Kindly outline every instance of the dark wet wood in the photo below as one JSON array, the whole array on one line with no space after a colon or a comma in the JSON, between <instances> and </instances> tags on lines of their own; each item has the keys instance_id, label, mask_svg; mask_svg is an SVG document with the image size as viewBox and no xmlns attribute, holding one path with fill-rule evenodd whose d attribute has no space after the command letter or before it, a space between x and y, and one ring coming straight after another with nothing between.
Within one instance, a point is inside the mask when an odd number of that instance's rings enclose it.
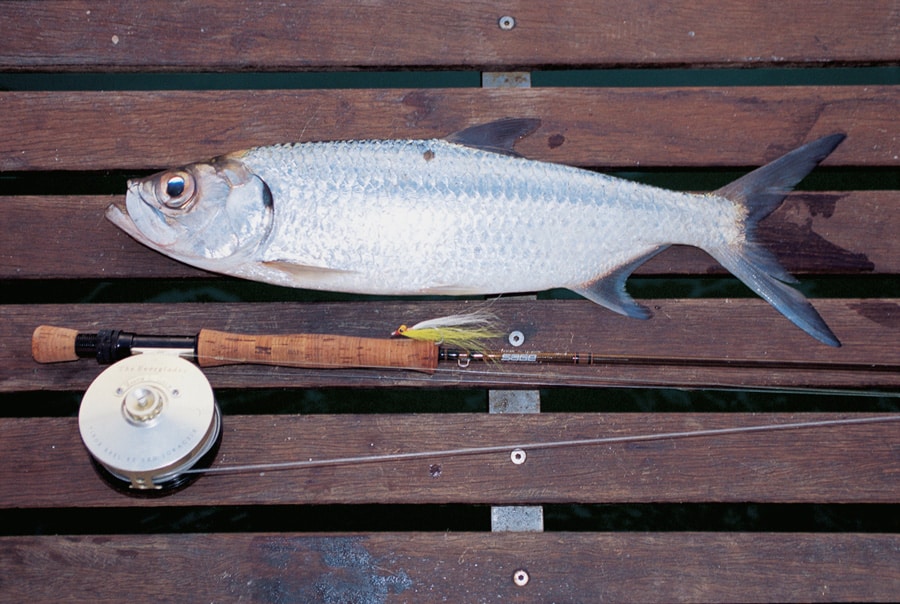
<instances>
[{"instance_id":1,"label":"dark wet wood","mask_svg":"<svg viewBox=\"0 0 900 604\"><path fill-rule=\"evenodd\" d=\"M247 366L211 368L205 371L215 388L352 386L357 387L484 387L542 385L640 385L800 387L895 387L900 384L900 299L819 299L813 303L844 345L835 349L819 343L791 325L761 299L646 300L655 315L647 322L623 317L584 300L498 300L491 305L505 331L520 330L527 343L515 351L568 352L616 357L595 365L477 364L462 370L453 363L442 363L433 376L399 370L310 370ZM30 358L32 332L38 325L49 324L87 332L105 328L151 334L190 335L204 328L243 333L327 333L385 338L399 325L484 307L484 302L411 302L263 303L247 304L148 304L8 305L1 307L0 336L0 391L84 389L102 369L91 359L55 364L39 364ZM503 337L493 342L498 348L512 349Z\"/></svg>"},{"instance_id":2,"label":"dark wet wood","mask_svg":"<svg viewBox=\"0 0 900 604\"><path fill-rule=\"evenodd\" d=\"M0 6L0 21L10 24L0 42L0 67L5 69L134 70L280 70L421 67L457 67L503 69L525 65L584 66L663 65L688 66L824 64L893 61L898 55L897 29L900 21L891 1L818 3L814 8L798 0L789 0L757 6L734 0L720 1L706 0L675 6L655 0L628 2L580 0L559 5L545 2L471 3L453 5L433 0L357 3L286 3L270 1L246 4L215 0L172 6L164 2L102 1L3 2ZM499 18L509 15L516 21L513 29L500 29Z\"/></svg>"},{"instance_id":3,"label":"dark wet wood","mask_svg":"<svg viewBox=\"0 0 900 604\"><path fill-rule=\"evenodd\" d=\"M104 218L105 208L112 203L122 203L122 196L15 196L4 198L0 207L0 223L15 225L0 241L0 279L86 278L97 279L132 277L156 278L209 277L213 275L178 263L137 243ZM866 274L900 274L899 242L894 234L900 231L900 194L896 191L848 191L792 194L780 209L762 223L758 231L761 240L791 273ZM675 246L650 261L636 272L640 275L724 274L724 270L705 253L695 249ZM41 240L42 246L30 245Z\"/></svg>"},{"instance_id":4,"label":"dark wet wood","mask_svg":"<svg viewBox=\"0 0 900 604\"><path fill-rule=\"evenodd\" d=\"M441 137L467 126L505 117L538 117L543 126L515 147L521 154L535 159L593 167L714 166L758 166L820 136L842 131L849 136L822 165L899 166L895 122L898 88L886 86L789 87L637 88L431 89L244 91L0 92L0 170L84 170L168 168L257 145L314 140Z\"/></svg>"},{"instance_id":5,"label":"dark wet wood","mask_svg":"<svg viewBox=\"0 0 900 604\"><path fill-rule=\"evenodd\" d=\"M0 453L17 462L0 466L0 507L69 507L315 504L429 504L452 503L516 505L563 503L757 502L762 503L891 503L900 495L896 477L899 471L898 421L545 449L526 445L547 442L721 429L875 416L856 414L655 413L651 421L642 413L601 414L557 413L497 415L493 414L434 414L298 415L224 416L223 440L213 468L274 463L433 452L423 458L322 467L205 475L186 489L163 498L135 500L113 490L96 475L78 433L77 418L0 418ZM440 451L499 445L501 450L480 455L440 455ZM519 446L527 452L526 462L516 466L509 453Z\"/></svg>"},{"instance_id":6,"label":"dark wet wood","mask_svg":"<svg viewBox=\"0 0 900 604\"><path fill-rule=\"evenodd\" d=\"M187 589L195 601L310 602L469 602L493 600L507 602L553 602L628 601L658 602L743 601L811 602L826 601L892 601L900 594L900 538L892 534L809 534L787 533L577 533L492 535L483 533L261 534L6 537L0 540L0 564L5 590L13 601L120 602L125 585L133 585L135 563L159 600L182 600ZM525 570L529 582L520 588L512 581L515 573Z\"/></svg>"}]
</instances>

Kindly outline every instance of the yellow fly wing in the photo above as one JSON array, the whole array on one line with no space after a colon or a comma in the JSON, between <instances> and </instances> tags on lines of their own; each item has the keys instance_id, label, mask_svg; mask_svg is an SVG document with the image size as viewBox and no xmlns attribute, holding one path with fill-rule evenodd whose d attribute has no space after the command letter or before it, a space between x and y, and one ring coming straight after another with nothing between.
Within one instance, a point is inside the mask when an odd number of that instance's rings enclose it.
<instances>
[{"instance_id":1,"label":"yellow fly wing","mask_svg":"<svg viewBox=\"0 0 900 604\"><path fill-rule=\"evenodd\" d=\"M484 350L484 341L501 336L503 332L498 329L495 316L490 313L479 311L471 313L453 315L432 319L418 323L410 327L402 324L393 334L417 340L428 341L469 351Z\"/></svg>"}]
</instances>

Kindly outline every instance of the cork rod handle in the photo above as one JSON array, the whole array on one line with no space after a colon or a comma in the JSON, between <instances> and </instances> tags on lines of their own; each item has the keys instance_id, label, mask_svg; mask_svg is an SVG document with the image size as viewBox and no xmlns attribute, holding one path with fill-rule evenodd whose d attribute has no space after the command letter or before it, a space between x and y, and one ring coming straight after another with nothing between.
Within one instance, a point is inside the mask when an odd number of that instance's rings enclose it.
<instances>
[{"instance_id":1,"label":"cork rod handle","mask_svg":"<svg viewBox=\"0 0 900 604\"><path fill-rule=\"evenodd\" d=\"M320 334L264 335L246 335L202 329L197 340L197 362L202 367L247 363L308 368L401 368L431 373L436 369L438 360L438 348L434 343L411 340L382 339Z\"/></svg>"},{"instance_id":2,"label":"cork rod handle","mask_svg":"<svg viewBox=\"0 0 900 604\"><path fill-rule=\"evenodd\" d=\"M61 327L41 325L34 330L32 338L32 356L39 363L51 363L78 360L78 357L75 352L75 339L78 334L77 330Z\"/></svg>"},{"instance_id":3,"label":"cork rod handle","mask_svg":"<svg viewBox=\"0 0 900 604\"><path fill-rule=\"evenodd\" d=\"M322 334L248 335L203 329L195 340L193 336L145 336L117 331L111 343L118 353L130 354L133 347L144 349L162 348L183 350L192 354L201 367L242 364L259 364L306 368L387 368L406 369L432 373L437 367L439 350L433 343L406 339L381 339ZM32 356L38 363L52 363L77 360L80 356L76 339L87 337L93 346L97 345L96 338L69 328L42 325L36 328L32 337ZM94 356L98 349L88 347L89 356ZM120 336L128 339L124 349L119 340ZM109 355L109 363L122 356Z\"/></svg>"}]
</instances>

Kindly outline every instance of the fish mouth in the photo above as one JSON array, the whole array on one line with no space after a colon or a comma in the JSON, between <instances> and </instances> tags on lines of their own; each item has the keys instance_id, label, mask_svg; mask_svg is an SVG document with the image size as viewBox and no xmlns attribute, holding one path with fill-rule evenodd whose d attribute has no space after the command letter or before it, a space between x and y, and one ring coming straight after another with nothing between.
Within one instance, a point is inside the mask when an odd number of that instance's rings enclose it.
<instances>
[{"instance_id":1,"label":"fish mouth","mask_svg":"<svg viewBox=\"0 0 900 604\"><path fill-rule=\"evenodd\" d=\"M168 221L159 208L147 202L141 194L143 183L138 180L128 180L127 185L127 190L124 203L113 203L108 206L105 212L106 218L120 229L139 242L153 249L164 247L174 239L174 234L165 228L153 228L155 223L152 219L148 224L148 216L143 215L148 211L152 213L154 219L166 224ZM139 226L138 221L142 222L146 228Z\"/></svg>"},{"instance_id":2,"label":"fish mouth","mask_svg":"<svg viewBox=\"0 0 900 604\"><path fill-rule=\"evenodd\" d=\"M146 239L138 228L136 224L127 212L115 204L110 204L105 211L105 215L108 220L132 237L139 241L146 241Z\"/></svg>"}]
</instances>

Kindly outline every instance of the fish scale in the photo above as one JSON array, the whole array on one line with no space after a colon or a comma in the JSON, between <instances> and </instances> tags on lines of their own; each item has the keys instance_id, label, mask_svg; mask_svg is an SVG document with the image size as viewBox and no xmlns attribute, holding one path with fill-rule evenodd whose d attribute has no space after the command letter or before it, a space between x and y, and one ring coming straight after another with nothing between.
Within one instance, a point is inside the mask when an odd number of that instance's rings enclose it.
<instances>
[{"instance_id":1,"label":"fish scale","mask_svg":"<svg viewBox=\"0 0 900 604\"><path fill-rule=\"evenodd\" d=\"M837 146L844 135L827 136L792 152L709 195L669 191L565 165L528 160L512 154L513 143L539 126L535 119L508 119L466 129L442 139L302 143L252 148L129 183L125 214L113 205L106 215L145 245L200 268L279 285L366 294L488 294L568 288L615 311L641 319L651 314L625 293L624 282L636 267L673 243L702 248L797 325L827 345L840 344L804 296L786 284L791 279L774 257L753 240L754 225L777 207L787 192Z\"/></svg>"},{"instance_id":2,"label":"fish scale","mask_svg":"<svg viewBox=\"0 0 900 604\"><path fill-rule=\"evenodd\" d=\"M653 204L645 186L559 165L540 163L476 150L438 140L410 141L322 143L250 149L241 160L271 186L275 200L275 218L267 252L269 259L347 271L330 282L332 287L369 293L394 294L430 293L434 288L470 293L489 293L493 291L531 291L555 287L576 286L609 272L618 264L651 247L674 240L702 245L704 241L685 232L695 221L701 205L719 224L698 234L715 233L737 220L733 204L658 190ZM497 186L497 175L507 175L504 186ZM709 208L716 204L721 208L715 217ZM435 154L430 160L423 159L427 150Z\"/></svg>"}]
</instances>

